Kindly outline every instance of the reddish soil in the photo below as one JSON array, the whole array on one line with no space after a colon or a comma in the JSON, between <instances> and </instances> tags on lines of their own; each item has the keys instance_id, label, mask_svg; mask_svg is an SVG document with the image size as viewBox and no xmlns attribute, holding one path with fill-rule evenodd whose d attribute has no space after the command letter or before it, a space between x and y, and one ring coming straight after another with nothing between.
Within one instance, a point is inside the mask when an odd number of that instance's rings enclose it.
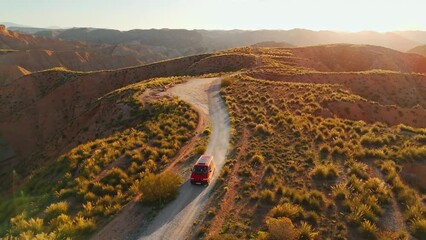
<instances>
[{"instance_id":1,"label":"reddish soil","mask_svg":"<svg viewBox=\"0 0 426 240\"><path fill-rule=\"evenodd\" d=\"M400 123L416 127L426 127L426 111L423 107L411 108L402 108L394 105L388 106L390 105L385 106L377 103L373 103L365 101L358 101L354 102L330 102L326 104L327 110L331 113L331 117L335 117L353 120L362 120L368 123L381 122L385 123L391 126L400 124ZM323 115L325 117L329 116Z\"/></svg>"},{"instance_id":2,"label":"reddish soil","mask_svg":"<svg viewBox=\"0 0 426 240\"><path fill-rule=\"evenodd\" d=\"M231 212L231 211L235 206L235 198L238 194L237 190L237 186L239 186L240 180L238 177L238 172L240 164L241 159L246 150L248 146L249 131L247 127L244 127L241 139L241 144L238 153L236 157L236 162L230 175L230 179L228 181L227 186L228 188L220 204L220 208L218 209L217 213L213 219L212 218L211 226L209 230L209 236L213 236L218 235L224 223L227 214Z\"/></svg>"},{"instance_id":3,"label":"reddish soil","mask_svg":"<svg viewBox=\"0 0 426 240\"><path fill-rule=\"evenodd\" d=\"M419 190L421 193L425 194L426 192L426 164L423 160L423 162L418 162L406 163L403 165L403 169L400 174L406 183L415 188Z\"/></svg>"},{"instance_id":4,"label":"reddish soil","mask_svg":"<svg viewBox=\"0 0 426 240\"><path fill-rule=\"evenodd\" d=\"M29 71L28 70L16 65L2 65L4 64L0 65L0 86L8 85L9 84L14 80L19 78L23 76L32 73ZM1 59L1 54L0 57Z\"/></svg>"}]
</instances>

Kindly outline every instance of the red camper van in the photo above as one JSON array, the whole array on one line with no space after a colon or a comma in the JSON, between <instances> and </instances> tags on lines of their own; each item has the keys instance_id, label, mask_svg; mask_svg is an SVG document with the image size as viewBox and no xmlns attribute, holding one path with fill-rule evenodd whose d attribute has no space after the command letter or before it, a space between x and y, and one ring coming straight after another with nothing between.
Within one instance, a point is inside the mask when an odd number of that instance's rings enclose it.
<instances>
[{"instance_id":1,"label":"red camper van","mask_svg":"<svg viewBox=\"0 0 426 240\"><path fill-rule=\"evenodd\" d=\"M209 184L211 180L215 170L215 164L214 166L213 156L207 155L202 155L197 161L194 166L191 170L191 175L190 180L191 184Z\"/></svg>"}]
</instances>

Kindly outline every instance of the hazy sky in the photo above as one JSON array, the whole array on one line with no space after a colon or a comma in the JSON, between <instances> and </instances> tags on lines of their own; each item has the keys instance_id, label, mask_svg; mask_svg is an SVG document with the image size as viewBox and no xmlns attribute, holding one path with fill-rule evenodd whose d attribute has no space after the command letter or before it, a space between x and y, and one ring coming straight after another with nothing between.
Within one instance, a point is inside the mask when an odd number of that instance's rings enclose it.
<instances>
[{"instance_id":1,"label":"hazy sky","mask_svg":"<svg viewBox=\"0 0 426 240\"><path fill-rule=\"evenodd\" d=\"M211 29L280 29L303 28L315 30L330 30L353 31L371 30L380 31L403 30L426 30L426 0L421 0L0 0L0 22L12 22L20 24L41 27L57 26L64 27L98 27L125 30L133 29L162 28Z\"/></svg>"}]
</instances>

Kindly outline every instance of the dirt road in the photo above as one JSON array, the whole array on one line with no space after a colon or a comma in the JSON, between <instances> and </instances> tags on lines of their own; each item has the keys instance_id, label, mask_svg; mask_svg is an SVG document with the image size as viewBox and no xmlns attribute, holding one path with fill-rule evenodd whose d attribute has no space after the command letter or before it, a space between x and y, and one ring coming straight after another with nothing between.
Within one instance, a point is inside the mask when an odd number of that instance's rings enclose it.
<instances>
[{"instance_id":1,"label":"dirt road","mask_svg":"<svg viewBox=\"0 0 426 240\"><path fill-rule=\"evenodd\" d=\"M178 197L159 212L152 222L142 230L137 239L171 239L175 240L184 239L190 235L189 231L198 215L203 211L204 204L208 197L220 171L225 163L225 158L228 147L230 136L229 116L225 105L219 94L221 78L205 78L203 79L193 79L183 84L177 85L169 90L170 93L184 100L205 113L209 115L212 131L206 153L213 155L216 163L217 171L210 185L206 187L200 186L194 186L189 183L189 175L185 182L181 187Z\"/></svg>"}]
</instances>

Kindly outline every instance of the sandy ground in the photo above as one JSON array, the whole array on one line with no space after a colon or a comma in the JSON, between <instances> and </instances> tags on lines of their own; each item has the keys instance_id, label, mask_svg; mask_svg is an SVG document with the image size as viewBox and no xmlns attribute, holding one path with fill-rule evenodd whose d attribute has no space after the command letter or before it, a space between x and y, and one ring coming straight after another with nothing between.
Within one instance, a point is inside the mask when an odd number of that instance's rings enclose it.
<instances>
[{"instance_id":1,"label":"sandy ground","mask_svg":"<svg viewBox=\"0 0 426 240\"><path fill-rule=\"evenodd\" d=\"M204 79L193 79L183 84L177 85L169 90L172 94L179 97L205 113L209 113L212 129L211 137L207 148L206 153L214 156L217 169L216 173L209 186L194 186L189 183L189 175L185 182L181 187L179 196L160 211L151 223L142 229L137 235L136 239L184 239L190 236L189 231L198 215L205 210L203 208L216 181L218 174L221 170L224 164L230 137L230 132L229 117L224 103L219 94L221 78L208 78Z\"/></svg>"}]
</instances>

